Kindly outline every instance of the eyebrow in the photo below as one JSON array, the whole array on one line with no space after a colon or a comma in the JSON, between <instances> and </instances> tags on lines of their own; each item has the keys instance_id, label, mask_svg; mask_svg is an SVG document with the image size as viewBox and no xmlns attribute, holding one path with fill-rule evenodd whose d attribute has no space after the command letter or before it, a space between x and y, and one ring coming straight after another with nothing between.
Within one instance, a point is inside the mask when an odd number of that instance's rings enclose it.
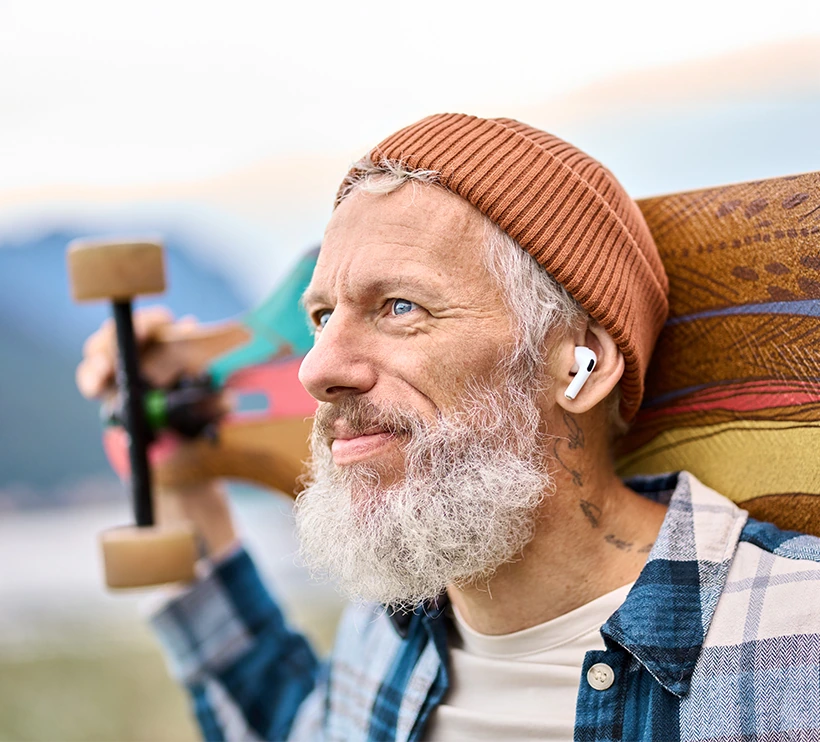
<instances>
[{"instance_id":1,"label":"eyebrow","mask_svg":"<svg viewBox=\"0 0 820 742\"><path fill-rule=\"evenodd\" d=\"M299 304L303 311L307 311L308 304L324 303L322 294L309 285L302 294L299 300Z\"/></svg>"},{"instance_id":2,"label":"eyebrow","mask_svg":"<svg viewBox=\"0 0 820 742\"><path fill-rule=\"evenodd\" d=\"M392 276L388 277L377 278L355 288L357 294L366 296L379 295L389 296L393 298L403 298L402 293L409 290L416 294L418 298L425 298L429 301L433 299L431 292L436 290L433 281L415 276ZM308 305L317 304L332 304L323 290L308 285L299 302L304 310Z\"/></svg>"}]
</instances>

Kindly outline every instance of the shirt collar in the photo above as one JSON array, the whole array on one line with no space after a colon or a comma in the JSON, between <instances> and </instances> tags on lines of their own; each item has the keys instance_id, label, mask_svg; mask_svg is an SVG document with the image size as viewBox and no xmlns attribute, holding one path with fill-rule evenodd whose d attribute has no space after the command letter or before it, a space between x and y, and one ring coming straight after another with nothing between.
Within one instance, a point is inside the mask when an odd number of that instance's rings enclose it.
<instances>
[{"instance_id":1,"label":"shirt collar","mask_svg":"<svg viewBox=\"0 0 820 742\"><path fill-rule=\"evenodd\" d=\"M725 583L747 514L733 503L707 487L686 471L678 474L634 478L627 481L630 488L651 499L668 504L668 510L657 539L642 571L621 607L603 625L601 632L608 645L617 644L629 652L670 692L681 697L688 692L693 671ZM447 603L446 593L437 599L411 609L392 610L390 617L394 627L403 639L411 633L414 616L430 631L442 628L434 625L443 614Z\"/></svg>"},{"instance_id":2,"label":"shirt collar","mask_svg":"<svg viewBox=\"0 0 820 742\"><path fill-rule=\"evenodd\" d=\"M667 514L647 562L623 604L602 627L601 632L607 644L614 642L625 648L670 692L681 697L688 692L693 671L725 583L747 514L727 499L708 488L686 471L676 475L637 478L627 482L628 486L646 496L663 501L671 490Z\"/></svg>"},{"instance_id":3,"label":"shirt collar","mask_svg":"<svg viewBox=\"0 0 820 742\"><path fill-rule=\"evenodd\" d=\"M406 639L411 632L414 617L418 617L424 622L429 624L442 616L449 603L449 599L445 591L437 597L416 606L400 605L387 606L388 614L394 628L402 639Z\"/></svg>"}]
</instances>

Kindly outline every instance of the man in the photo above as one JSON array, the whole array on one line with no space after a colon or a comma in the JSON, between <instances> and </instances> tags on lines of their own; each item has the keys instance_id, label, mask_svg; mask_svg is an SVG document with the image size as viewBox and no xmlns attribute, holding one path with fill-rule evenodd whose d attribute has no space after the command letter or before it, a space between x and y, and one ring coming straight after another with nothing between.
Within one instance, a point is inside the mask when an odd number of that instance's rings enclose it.
<instances>
[{"instance_id":1,"label":"man","mask_svg":"<svg viewBox=\"0 0 820 742\"><path fill-rule=\"evenodd\" d=\"M305 559L317 572L331 574L358 603L344 616L330 663L320 667L304 640L289 629L234 535L224 497L215 485L177 495L177 505L198 525L210 550L211 565L202 580L170 601L153 621L194 701L206 739L370 739L782 740L820 738L820 540L750 521L745 512L685 473L622 483L614 472L611 444L639 408L647 363L666 314L667 279L640 211L607 170L560 139L510 120L438 114L387 138L347 174L304 303L317 336L299 377L318 402L308 483L295 508ZM90 341L78 379L86 395L97 395L111 381L111 344L102 332ZM169 318L143 314L138 329L144 339ZM578 373L590 374L576 394L567 391Z\"/></svg>"}]
</instances>

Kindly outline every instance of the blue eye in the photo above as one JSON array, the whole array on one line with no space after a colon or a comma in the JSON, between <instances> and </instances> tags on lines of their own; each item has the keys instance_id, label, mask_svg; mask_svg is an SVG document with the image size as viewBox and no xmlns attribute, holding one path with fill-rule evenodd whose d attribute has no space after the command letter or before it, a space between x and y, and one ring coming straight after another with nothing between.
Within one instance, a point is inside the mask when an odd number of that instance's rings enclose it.
<instances>
[{"instance_id":1,"label":"blue eye","mask_svg":"<svg viewBox=\"0 0 820 742\"><path fill-rule=\"evenodd\" d=\"M400 299L394 299L392 302L392 314L396 315L400 315L408 313L419 307L418 305L408 300Z\"/></svg>"},{"instance_id":2,"label":"blue eye","mask_svg":"<svg viewBox=\"0 0 820 742\"><path fill-rule=\"evenodd\" d=\"M317 324L319 328L324 328L329 320L333 310L323 310L317 314L316 319Z\"/></svg>"}]
</instances>

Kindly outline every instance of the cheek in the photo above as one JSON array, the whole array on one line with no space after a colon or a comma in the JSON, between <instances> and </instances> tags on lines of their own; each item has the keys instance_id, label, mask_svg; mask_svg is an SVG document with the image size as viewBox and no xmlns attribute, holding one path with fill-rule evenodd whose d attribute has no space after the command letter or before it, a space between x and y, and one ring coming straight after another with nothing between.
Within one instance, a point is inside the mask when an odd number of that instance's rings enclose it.
<instances>
[{"instance_id":1,"label":"cheek","mask_svg":"<svg viewBox=\"0 0 820 742\"><path fill-rule=\"evenodd\" d=\"M397 354L396 374L404 381L433 402L437 408L445 411L461 406L466 387L477 380L489 380L501 357L501 348L498 339L485 338L480 341L471 336L439 344L434 348L427 348L420 352Z\"/></svg>"}]
</instances>

